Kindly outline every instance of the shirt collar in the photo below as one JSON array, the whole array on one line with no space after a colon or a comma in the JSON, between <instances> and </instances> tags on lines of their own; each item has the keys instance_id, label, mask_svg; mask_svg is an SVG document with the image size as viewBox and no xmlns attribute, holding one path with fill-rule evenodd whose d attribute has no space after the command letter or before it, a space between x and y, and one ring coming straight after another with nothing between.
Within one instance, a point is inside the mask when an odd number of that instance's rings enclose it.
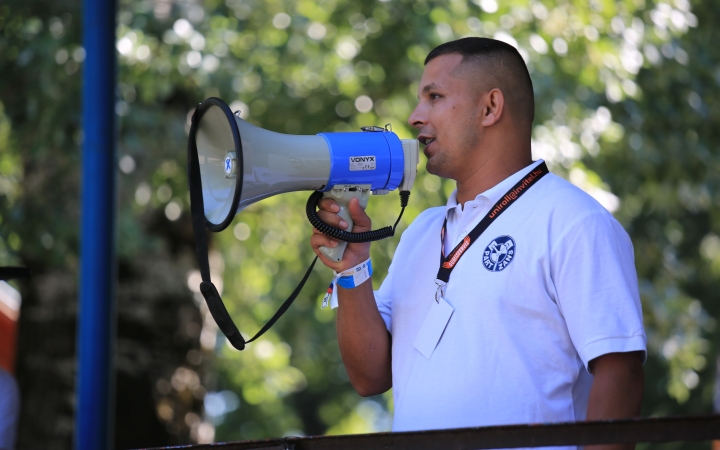
<instances>
[{"instance_id":1,"label":"shirt collar","mask_svg":"<svg viewBox=\"0 0 720 450\"><path fill-rule=\"evenodd\" d=\"M490 204L494 204L501 199L503 195L523 177L528 172L541 164L544 160L540 159L513 174L494 186L476 196L475 200L481 200L481 198L488 200ZM446 206L446 216L458 206L457 197L457 188L449 196Z\"/></svg>"}]
</instances>

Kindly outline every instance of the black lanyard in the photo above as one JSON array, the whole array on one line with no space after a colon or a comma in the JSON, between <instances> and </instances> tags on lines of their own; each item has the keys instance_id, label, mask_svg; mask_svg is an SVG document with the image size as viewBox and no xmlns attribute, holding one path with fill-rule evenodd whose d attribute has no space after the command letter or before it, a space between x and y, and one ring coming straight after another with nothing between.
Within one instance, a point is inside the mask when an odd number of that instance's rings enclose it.
<instances>
[{"instance_id":1,"label":"black lanyard","mask_svg":"<svg viewBox=\"0 0 720 450\"><path fill-rule=\"evenodd\" d=\"M549 172L547 166L544 161L525 175L522 179L506 192L503 196L490 210L486 215L475 227L450 253L446 258L444 255L444 237L446 233L447 218L445 218L441 231L441 241L440 264L436 279L436 284L438 284L438 292L444 292L443 288L449 281L450 275L462 256L467 250L488 227L521 196L540 179Z\"/></svg>"}]
</instances>

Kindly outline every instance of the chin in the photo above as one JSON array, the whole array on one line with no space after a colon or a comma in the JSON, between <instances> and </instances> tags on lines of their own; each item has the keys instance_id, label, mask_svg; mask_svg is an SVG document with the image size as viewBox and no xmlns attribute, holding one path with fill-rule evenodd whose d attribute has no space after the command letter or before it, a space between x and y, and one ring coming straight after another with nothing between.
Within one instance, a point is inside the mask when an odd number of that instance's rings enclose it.
<instances>
[{"instance_id":1,"label":"chin","mask_svg":"<svg viewBox=\"0 0 720 450\"><path fill-rule=\"evenodd\" d=\"M434 150L431 154L426 147L424 153L427 158L426 168L427 172L438 176L442 176L441 173L444 172L443 168L446 168L448 161L447 155L440 149L434 147L435 152Z\"/></svg>"},{"instance_id":2,"label":"chin","mask_svg":"<svg viewBox=\"0 0 720 450\"><path fill-rule=\"evenodd\" d=\"M437 176L445 178L447 178L444 174L442 168L443 168L442 164L437 164L439 163L429 160L428 161L426 165L426 171L431 174Z\"/></svg>"},{"instance_id":3,"label":"chin","mask_svg":"<svg viewBox=\"0 0 720 450\"><path fill-rule=\"evenodd\" d=\"M429 158L426 164L426 171L431 174L433 175L437 175L436 170L437 169L436 167L430 159Z\"/></svg>"}]
</instances>

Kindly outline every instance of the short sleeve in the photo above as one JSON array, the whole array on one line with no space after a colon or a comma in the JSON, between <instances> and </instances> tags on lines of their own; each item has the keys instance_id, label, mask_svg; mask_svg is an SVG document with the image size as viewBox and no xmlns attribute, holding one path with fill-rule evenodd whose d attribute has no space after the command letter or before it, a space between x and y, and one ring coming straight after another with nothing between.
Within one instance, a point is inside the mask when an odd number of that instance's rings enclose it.
<instances>
[{"instance_id":1,"label":"short sleeve","mask_svg":"<svg viewBox=\"0 0 720 450\"><path fill-rule=\"evenodd\" d=\"M374 292L376 304L388 331L391 332L392 318L392 279L393 267L391 262L388 274L378 290Z\"/></svg>"},{"instance_id":2,"label":"short sleeve","mask_svg":"<svg viewBox=\"0 0 720 450\"><path fill-rule=\"evenodd\" d=\"M577 219L565 229L551 249L551 277L556 290L558 305L565 319L571 339L586 368L591 360L607 353L641 351L646 353L646 336L644 331L632 243L622 226L606 211L590 213Z\"/></svg>"}]
</instances>

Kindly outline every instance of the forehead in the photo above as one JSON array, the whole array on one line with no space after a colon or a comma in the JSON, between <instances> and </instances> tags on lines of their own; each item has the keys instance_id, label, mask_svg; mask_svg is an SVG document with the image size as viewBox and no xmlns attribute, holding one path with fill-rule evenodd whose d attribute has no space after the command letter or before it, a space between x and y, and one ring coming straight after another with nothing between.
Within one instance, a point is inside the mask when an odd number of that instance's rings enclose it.
<instances>
[{"instance_id":1,"label":"forehead","mask_svg":"<svg viewBox=\"0 0 720 450\"><path fill-rule=\"evenodd\" d=\"M455 70L461 63L463 56L456 53L452 53L439 56L431 60L425 67L418 89L418 94L421 94L429 89L438 88L447 88L461 84L465 85L468 82L460 77L454 76Z\"/></svg>"}]
</instances>

